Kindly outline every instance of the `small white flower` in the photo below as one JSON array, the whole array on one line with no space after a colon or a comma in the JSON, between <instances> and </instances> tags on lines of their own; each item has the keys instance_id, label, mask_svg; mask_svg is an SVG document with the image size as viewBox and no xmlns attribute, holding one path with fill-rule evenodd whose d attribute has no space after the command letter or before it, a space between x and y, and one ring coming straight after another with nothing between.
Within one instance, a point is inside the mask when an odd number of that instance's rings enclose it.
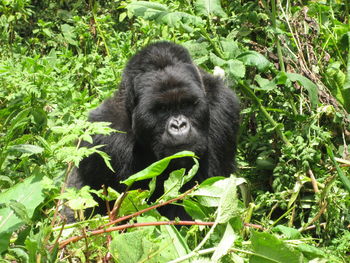
<instances>
[{"instance_id":1,"label":"small white flower","mask_svg":"<svg viewBox=\"0 0 350 263\"><path fill-rule=\"evenodd\" d=\"M224 69L220 68L222 67L216 66L215 65L213 75L217 77L225 78L223 77L225 77L225 73Z\"/></svg>"}]
</instances>

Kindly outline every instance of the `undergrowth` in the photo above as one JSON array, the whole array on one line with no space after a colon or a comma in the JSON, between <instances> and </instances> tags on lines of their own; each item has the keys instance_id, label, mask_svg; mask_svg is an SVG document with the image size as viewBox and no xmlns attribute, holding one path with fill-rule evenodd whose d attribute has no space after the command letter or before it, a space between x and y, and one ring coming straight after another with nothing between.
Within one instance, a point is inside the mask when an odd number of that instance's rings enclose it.
<instances>
[{"instance_id":1,"label":"undergrowth","mask_svg":"<svg viewBox=\"0 0 350 263\"><path fill-rule=\"evenodd\" d=\"M13 0L0 2L0 256L0 262L249 262L349 262L350 220L350 159L348 146L350 142L350 26L348 1L225 1L214 0L104 1L61 1ZM98 151L109 164L109 157L97 148L89 149L77 147L82 140L90 141L92 135L114 132L107 123L93 124L87 122L87 114L115 91L127 59L142 47L156 40L171 40L188 48L196 63L207 71L225 75L228 86L236 91L241 100L241 122L237 161L239 169L231 178L211 178L186 193L180 193L180 182L195 175L198 165L192 152L184 152L160 161L124 183L157 177L159 169L165 169L171 157L192 156L194 163L192 171L174 171L164 185L169 191L155 205L146 202L152 190L130 191L127 195L108 189L93 191L86 187L79 191L65 188L65 182L72 168L85 156ZM175 202L182 204L195 221L168 221L156 212L155 207ZM117 200L112 216L85 218L82 211L95 206L91 192L109 200ZM59 213L64 201L74 208L81 221L67 226Z\"/></svg>"}]
</instances>

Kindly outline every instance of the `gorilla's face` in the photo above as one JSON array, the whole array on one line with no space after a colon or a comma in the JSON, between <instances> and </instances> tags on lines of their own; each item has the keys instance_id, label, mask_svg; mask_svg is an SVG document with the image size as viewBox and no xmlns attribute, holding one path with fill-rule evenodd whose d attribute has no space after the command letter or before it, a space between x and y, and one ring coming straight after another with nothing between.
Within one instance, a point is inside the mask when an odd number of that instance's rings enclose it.
<instances>
[{"instance_id":1,"label":"gorilla's face","mask_svg":"<svg viewBox=\"0 0 350 263\"><path fill-rule=\"evenodd\" d=\"M160 70L146 73L140 75L134 80L135 102L135 106L132 117L132 127L138 142L151 149L157 158L162 158L183 150L189 150L194 152L200 156L207 148L207 137L209 126L209 110L204 90L198 72L194 66L189 64L181 64L170 66Z\"/></svg>"}]
</instances>

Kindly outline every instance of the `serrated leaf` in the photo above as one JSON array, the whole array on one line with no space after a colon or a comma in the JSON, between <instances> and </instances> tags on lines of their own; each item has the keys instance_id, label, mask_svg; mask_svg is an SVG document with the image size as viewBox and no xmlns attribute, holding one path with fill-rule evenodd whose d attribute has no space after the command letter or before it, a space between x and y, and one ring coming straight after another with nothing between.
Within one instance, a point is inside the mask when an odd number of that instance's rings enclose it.
<instances>
[{"instance_id":1,"label":"serrated leaf","mask_svg":"<svg viewBox=\"0 0 350 263\"><path fill-rule=\"evenodd\" d=\"M303 263L303 256L300 252L289 247L282 241L276 237L268 233L253 232L251 237L252 247L255 254L250 258L249 262L252 263Z\"/></svg>"},{"instance_id":2,"label":"serrated leaf","mask_svg":"<svg viewBox=\"0 0 350 263\"><path fill-rule=\"evenodd\" d=\"M269 91L277 88L277 86L274 80L270 80L263 78L259 75L256 75L254 80L258 83L259 87L257 90Z\"/></svg>"},{"instance_id":3,"label":"serrated leaf","mask_svg":"<svg viewBox=\"0 0 350 263\"><path fill-rule=\"evenodd\" d=\"M225 65L226 61L217 56L213 53L209 53L211 54L209 56L212 63L217 66L221 66Z\"/></svg>"},{"instance_id":4,"label":"serrated leaf","mask_svg":"<svg viewBox=\"0 0 350 263\"><path fill-rule=\"evenodd\" d=\"M224 55L225 55L225 59L235 59L241 52L241 51L239 47L237 42L230 39L223 39L225 40L221 40L220 43L222 47Z\"/></svg>"},{"instance_id":5,"label":"serrated leaf","mask_svg":"<svg viewBox=\"0 0 350 263\"><path fill-rule=\"evenodd\" d=\"M127 5L127 9L135 15L142 17L147 20L154 20L160 23L164 23L170 26L175 27L182 23L187 24L192 24L197 25L203 22L201 18L192 15L187 13L181 12L173 12L169 10L165 5L158 3L154 2L140 1L134 1Z\"/></svg>"},{"instance_id":6,"label":"serrated leaf","mask_svg":"<svg viewBox=\"0 0 350 263\"><path fill-rule=\"evenodd\" d=\"M274 232L278 231L281 232L286 238L291 239L300 239L301 237L301 233L297 230L293 228L287 227L282 225L278 225L271 230Z\"/></svg>"},{"instance_id":7,"label":"serrated leaf","mask_svg":"<svg viewBox=\"0 0 350 263\"><path fill-rule=\"evenodd\" d=\"M212 261L214 262L218 262L221 257L227 254L227 253L231 247L233 245L236 238L236 234L235 234L233 229L230 224L227 224L225 232L216 249L214 253L211 258Z\"/></svg>"},{"instance_id":8,"label":"serrated leaf","mask_svg":"<svg viewBox=\"0 0 350 263\"><path fill-rule=\"evenodd\" d=\"M249 51L242 53L238 56L237 55L237 59L243 62L245 66L246 65L249 66L253 66L257 68L260 72L264 72L269 68L271 64L264 56L257 52L253 51Z\"/></svg>"},{"instance_id":9,"label":"serrated leaf","mask_svg":"<svg viewBox=\"0 0 350 263\"><path fill-rule=\"evenodd\" d=\"M12 210L17 217L23 221L23 222L28 223L30 222L30 217L29 219L28 213L26 208L23 204L18 202L14 200L10 200L9 204L8 202L8 207Z\"/></svg>"},{"instance_id":10,"label":"serrated leaf","mask_svg":"<svg viewBox=\"0 0 350 263\"><path fill-rule=\"evenodd\" d=\"M197 13L205 16L208 17L211 15L215 15L221 17L227 17L227 15L224 11L221 6L220 0L197 0L195 4L195 9Z\"/></svg>"},{"instance_id":11,"label":"serrated leaf","mask_svg":"<svg viewBox=\"0 0 350 263\"><path fill-rule=\"evenodd\" d=\"M235 78L243 78L245 75L246 70L244 65L241 61L234 59L232 59L226 62L226 64L228 69L228 73Z\"/></svg>"},{"instance_id":12,"label":"serrated leaf","mask_svg":"<svg viewBox=\"0 0 350 263\"><path fill-rule=\"evenodd\" d=\"M227 183L224 191L220 199L216 221L220 223L225 223L229 221L237 212L237 206L236 187L236 183L235 178L231 176L231 177L227 179Z\"/></svg>"}]
</instances>

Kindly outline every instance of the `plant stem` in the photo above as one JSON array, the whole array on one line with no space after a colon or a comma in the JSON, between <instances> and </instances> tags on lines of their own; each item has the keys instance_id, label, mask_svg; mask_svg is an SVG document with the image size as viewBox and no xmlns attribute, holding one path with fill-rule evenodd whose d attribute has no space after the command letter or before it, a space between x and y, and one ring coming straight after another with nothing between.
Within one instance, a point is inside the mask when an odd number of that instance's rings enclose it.
<instances>
[{"instance_id":1,"label":"plant stem","mask_svg":"<svg viewBox=\"0 0 350 263\"><path fill-rule=\"evenodd\" d=\"M279 123L277 123L267 111L265 107L262 105L261 101L254 93L248 85L243 81L239 81L239 85L243 88L243 90L249 97L253 99L258 106L260 110L263 114L265 117L274 128L277 134L283 141L286 145L291 146L291 144L284 134L280 127Z\"/></svg>"},{"instance_id":2,"label":"plant stem","mask_svg":"<svg viewBox=\"0 0 350 263\"><path fill-rule=\"evenodd\" d=\"M280 43L276 30L276 0L271 0L271 7L272 11L271 14L271 18L272 26L274 30L276 47L277 47L277 52L279 60L280 70L284 72L285 72L285 66L284 64L282 51Z\"/></svg>"}]
</instances>

